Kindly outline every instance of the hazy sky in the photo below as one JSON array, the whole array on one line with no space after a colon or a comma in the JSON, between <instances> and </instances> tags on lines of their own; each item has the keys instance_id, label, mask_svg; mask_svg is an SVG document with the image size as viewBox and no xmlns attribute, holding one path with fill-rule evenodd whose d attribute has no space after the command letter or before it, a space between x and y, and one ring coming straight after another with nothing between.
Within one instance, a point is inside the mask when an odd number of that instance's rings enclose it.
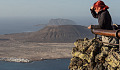
<instances>
[{"instance_id":1,"label":"hazy sky","mask_svg":"<svg viewBox=\"0 0 120 70\"><path fill-rule=\"evenodd\" d=\"M93 5L93 3L97 1L98 0L0 0L0 18L3 17L89 17L91 16L89 8ZM114 16L119 17L120 15L119 10L120 12L119 4L120 6L120 0L103 0L110 8L109 10L112 16Z\"/></svg>"}]
</instances>

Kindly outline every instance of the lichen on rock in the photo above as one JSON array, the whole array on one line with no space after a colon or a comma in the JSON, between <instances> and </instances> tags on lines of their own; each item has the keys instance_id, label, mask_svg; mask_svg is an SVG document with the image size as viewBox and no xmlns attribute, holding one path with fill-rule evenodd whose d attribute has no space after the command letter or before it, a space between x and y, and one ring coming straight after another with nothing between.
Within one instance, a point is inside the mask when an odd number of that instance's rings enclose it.
<instances>
[{"instance_id":1,"label":"lichen on rock","mask_svg":"<svg viewBox=\"0 0 120 70\"><path fill-rule=\"evenodd\" d=\"M71 62L69 66L69 69L72 70L119 70L120 68L120 52L115 50L119 48L115 47L117 48L110 46L106 46L102 44L104 43L99 42L99 37L96 41L96 39L90 39L90 40L86 38L82 39L77 40L74 44L76 46L72 49L72 53L71 53L73 57L71 60Z\"/></svg>"}]
</instances>

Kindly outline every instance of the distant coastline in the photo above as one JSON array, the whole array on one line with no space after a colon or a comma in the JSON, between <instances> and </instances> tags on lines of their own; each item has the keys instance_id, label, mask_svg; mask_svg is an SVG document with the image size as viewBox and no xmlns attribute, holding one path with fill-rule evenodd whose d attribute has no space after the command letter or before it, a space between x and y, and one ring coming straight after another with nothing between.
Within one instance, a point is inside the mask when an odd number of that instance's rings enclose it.
<instances>
[{"instance_id":1,"label":"distant coastline","mask_svg":"<svg viewBox=\"0 0 120 70\"><path fill-rule=\"evenodd\" d=\"M25 63L32 62L30 60L21 58L0 58L0 61L4 61L13 62L20 62Z\"/></svg>"},{"instance_id":2,"label":"distant coastline","mask_svg":"<svg viewBox=\"0 0 120 70\"><path fill-rule=\"evenodd\" d=\"M48 59L40 58L40 60L32 60L21 58L16 58L10 57L12 58L0 58L0 61L13 62L24 63L28 63L36 61L40 61L47 60L51 60L56 59L54 60L59 59L70 59L71 57L58 58L50 58Z\"/></svg>"}]
</instances>

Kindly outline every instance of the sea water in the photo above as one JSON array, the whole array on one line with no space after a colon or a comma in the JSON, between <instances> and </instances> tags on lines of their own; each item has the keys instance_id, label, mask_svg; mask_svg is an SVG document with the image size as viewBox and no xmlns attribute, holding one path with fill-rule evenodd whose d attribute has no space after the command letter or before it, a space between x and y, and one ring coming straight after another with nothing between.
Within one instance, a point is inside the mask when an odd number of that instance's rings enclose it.
<instances>
[{"instance_id":1,"label":"sea water","mask_svg":"<svg viewBox=\"0 0 120 70\"><path fill-rule=\"evenodd\" d=\"M29 63L22 63L10 62L0 61L0 70L70 70L68 68L70 61L70 59L53 59L51 60L46 60L40 61L36 61Z\"/></svg>"}]
</instances>

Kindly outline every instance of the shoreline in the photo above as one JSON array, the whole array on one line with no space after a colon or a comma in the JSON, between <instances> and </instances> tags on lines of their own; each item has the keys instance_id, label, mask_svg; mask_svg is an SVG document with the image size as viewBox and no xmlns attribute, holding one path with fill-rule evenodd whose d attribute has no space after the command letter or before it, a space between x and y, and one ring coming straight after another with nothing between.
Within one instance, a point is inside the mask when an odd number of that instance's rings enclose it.
<instances>
[{"instance_id":1,"label":"shoreline","mask_svg":"<svg viewBox=\"0 0 120 70\"><path fill-rule=\"evenodd\" d=\"M22 58L15 58L11 57L13 58L0 58L0 61L13 62L18 62L23 63L27 63L31 62L31 60Z\"/></svg>"},{"instance_id":2,"label":"shoreline","mask_svg":"<svg viewBox=\"0 0 120 70\"><path fill-rule=\"evenodd\" d=\"M71 57L61 58L54 58L46 59L36 60L32 60L21 58L15 58L11 57L13 58L0 58L0 61L10 62L23 63L29 63L33 62L38 61L51 60L64 59L71 59Z\"/></svg>"}]
</instances>

